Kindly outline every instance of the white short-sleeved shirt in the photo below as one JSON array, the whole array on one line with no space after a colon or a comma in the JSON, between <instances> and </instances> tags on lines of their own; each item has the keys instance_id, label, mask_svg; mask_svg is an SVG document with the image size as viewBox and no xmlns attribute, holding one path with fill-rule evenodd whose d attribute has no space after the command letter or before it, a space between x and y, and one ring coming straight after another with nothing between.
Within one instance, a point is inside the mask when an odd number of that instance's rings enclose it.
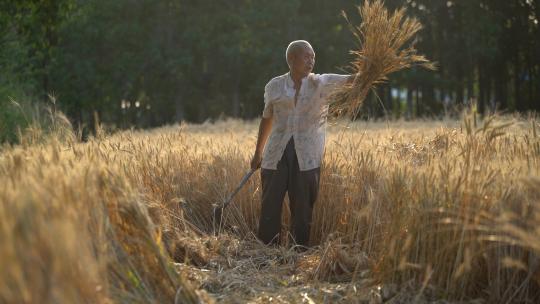
<instances>
[{"instance_id":1,"label":"white short-sleeved shirt","mask_svg":"<svg viewBox=\"0 0 540 304\"><path fill-rule=\"evenodd\" d=\"M265 146L263 154L261 167L265 169L277 169L277 164L282 156L289 139L293 136L300 170L305 171L320 167L324 151L326 127L326 120L328 112L328 97L336 89L347 81L350 75L328 74L310 74L302 80L302 84L297 99L296 107L294 100L295 94L294 83L289 73L276 77L269 81L265 88L264 99L265 106L263 113L264 118L272 118L273 122L271 133Z\"/></svg>"}]
</instances>

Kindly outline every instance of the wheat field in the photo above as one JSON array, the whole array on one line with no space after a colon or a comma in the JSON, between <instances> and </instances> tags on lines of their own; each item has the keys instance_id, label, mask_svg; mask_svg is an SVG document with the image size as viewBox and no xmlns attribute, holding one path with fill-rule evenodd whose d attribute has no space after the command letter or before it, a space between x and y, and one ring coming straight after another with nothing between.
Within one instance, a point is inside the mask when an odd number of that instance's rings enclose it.
<instances>
[{"instance_id":1,"label":"wheat field","mask_svg":"<svg viewBox=\"0 0 540 304\"><path fill-rule=\"evenodd\" d=\"M44 135L37 126L22 133L20 146L3 146L0 155L0 303L394 303L534 303L540 300L540 121L535 117L488 116L482 119L469 110L456 120L335 123L330 126L322 170L320 192L314 215L310 250L299 254L285 239L280 247L265 247L255 239L260 203L260 180L257 172L239 193L224 214L224 226L219 235L214 236L211 217L213 204L222 202L235 187L246 171L255 146L257 123L229 120L199 125L184 124L146 131L124 131L111 134L98 129L97 136L84 143L79 141L66 122L53 117L55 132ZM283 234L287 231L289 214L284 207Z\"/></svg>"}]
</instances>

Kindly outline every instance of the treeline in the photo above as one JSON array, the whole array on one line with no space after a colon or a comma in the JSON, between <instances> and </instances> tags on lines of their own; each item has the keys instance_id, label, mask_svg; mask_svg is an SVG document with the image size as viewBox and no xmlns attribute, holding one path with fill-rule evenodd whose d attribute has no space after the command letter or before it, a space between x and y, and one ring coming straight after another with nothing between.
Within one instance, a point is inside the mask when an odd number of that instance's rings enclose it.
<instances>
[{"instance_id":1,"label":"treeline","mask_svg":"<svg viewBox=\"0 0 540 304\"><path fill-rule=\"evenodd\" d=\"M271 77L288 71L283 55L288 42L295 39L308 39L318 54L315 72L343 72L351 58L347 51L357 46L341 13L343 9L355 24L360 22L356 9L357 1L297 0L268 1L254 0L25 0L11 1L3 0L0 4L0 101L5 122L9 117L9 98L48 101L48 94L55 94L61 108L77 126L91 124L96 112L103 122L120 127L136 126L147 127L185 120L198 122L223 115L246 118L261 115L263 87ZM406 6L410 15L418 17L425 26L417 41L418 49L438 64L438 71L432 72L414 68L396 75L368 101L364 116L390 115L411 117L440 115L472 100L476 101L481 112L496 109L510 111L540 110L540 0L387 0L386 4L391 8Z\"/></svg>"}]
</instances>

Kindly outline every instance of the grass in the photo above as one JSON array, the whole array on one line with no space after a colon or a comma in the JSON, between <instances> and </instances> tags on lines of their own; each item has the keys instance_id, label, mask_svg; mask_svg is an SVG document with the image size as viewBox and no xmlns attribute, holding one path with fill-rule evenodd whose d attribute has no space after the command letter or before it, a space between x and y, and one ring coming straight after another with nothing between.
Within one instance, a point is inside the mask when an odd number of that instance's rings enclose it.
<instances>
[{"instance_id":1,"label":"grass","mask_svg":"<svg viewBox=\"0 0 540 304\"><path fill-rule=\"evenodd\" d=\"M339 301L350 303L380 299L384 301L425 302L443 299L497 303L531 303L539 300L540 210L540 153L539 122L537 118L499 117L477 118L475 112L467 112L461 121L365 122L330 126L311 240L314 248L305 253L297 253L284 243L282 247L265 247L254 239L260 207L260 179L256 173L225 212L226 230L218 237L213 237L211 221L212 204L222 201L235 186L247 168L255 144L256 124L233 120L201 125L185 125L140 132L127 131L94 139L84 143L50 137L29 144L3 148L0 157L0 246L0 303L171 303L224 302L310 302ZM287 229L289 213L285 211L283 233Z\"/></svg>"}]
</instances>

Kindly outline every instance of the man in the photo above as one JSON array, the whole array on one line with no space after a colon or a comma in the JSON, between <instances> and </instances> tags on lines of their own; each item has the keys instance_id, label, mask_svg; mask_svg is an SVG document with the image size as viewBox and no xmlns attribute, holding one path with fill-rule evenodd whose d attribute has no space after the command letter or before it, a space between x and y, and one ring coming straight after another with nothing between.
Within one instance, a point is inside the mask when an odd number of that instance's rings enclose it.
<instances>
[{"instance_id":1,"label":"man","mask_svg":"<svg viewBox=\"0 0 540 304\"><path fill-rule=\"evenodd\" d=\"M291 234L296 244L308 247L313 207L318 194L321 161L324 152L326 121L328 110L328 97L336 88L353 79L351 75L325 74L311 74L315 63L315 53L308 41L298 40L290 43L286 51L286 58L290 71L286 74L273 78L265 87L264 100L265 106L260 124L255 153L251 161L251 168L255 170L261 166L262 196L262 207L259 226L258 237L266 244L279 243L279 236L281 228L281 214L284 195L288 192L291 216Z\"/></svg>"}]
</instances>

